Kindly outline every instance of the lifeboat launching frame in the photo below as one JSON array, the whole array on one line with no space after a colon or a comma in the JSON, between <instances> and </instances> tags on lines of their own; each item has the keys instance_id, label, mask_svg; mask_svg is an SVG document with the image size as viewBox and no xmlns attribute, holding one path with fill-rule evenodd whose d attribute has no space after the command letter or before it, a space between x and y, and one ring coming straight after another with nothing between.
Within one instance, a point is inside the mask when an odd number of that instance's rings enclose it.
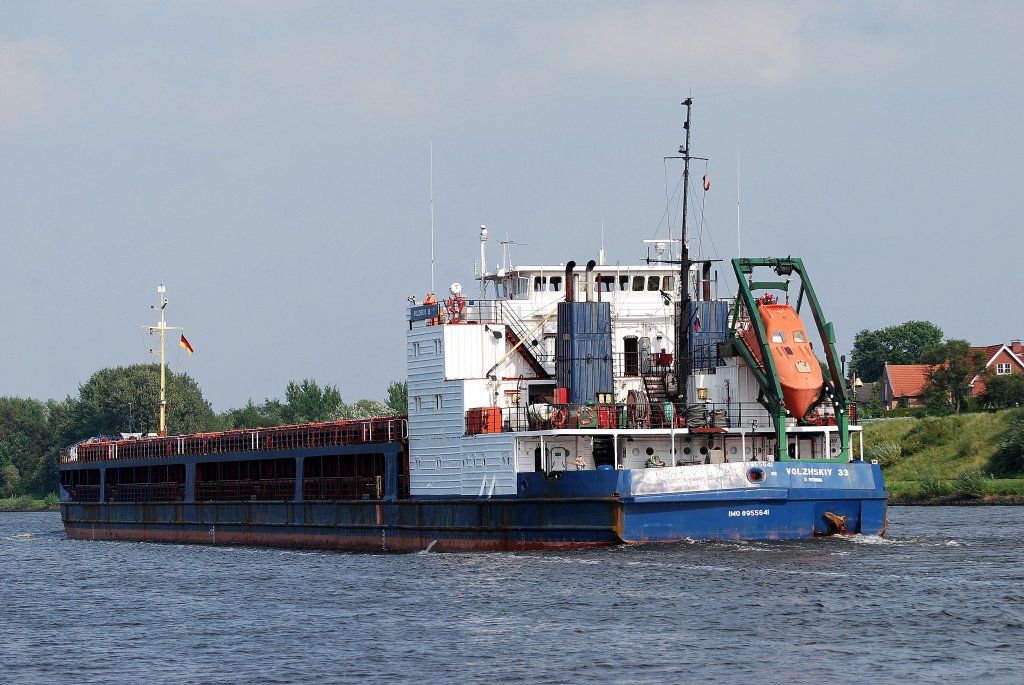
<instances>
[{"instance_id":1,"label":"lifeboat launching frame","mask_svg":"<svg viewBox=\"0 0 1024 685\"><path fill-rule=\"evenodd\" d=\"M754 291L780 292L788 296L793 272L800 276L800 289L795 310L799 316L805 298L810 308L819 337L825 349L825 364L821 369L824 384L816 406L828 400L833 406L840 443L839 460L850 461L849 419L848 412L849 403L836 350L833 326L825 318L801 259L788 257L784 258L735 258L732 262L739 286L730 324L730 336L736 351L747 363L760 388L758 400L771 414L779 447L787 444L786 408L779 373L770 348L765 326L758 309ZM739 334L740 314L744 309L748 316L760 350L761 365ZM771 268L779 276L787 278L782 281L754 281L754 268ZM787 451L781 447L777 451L781 460L789 459Z\"/></svg>"}]
</instances>

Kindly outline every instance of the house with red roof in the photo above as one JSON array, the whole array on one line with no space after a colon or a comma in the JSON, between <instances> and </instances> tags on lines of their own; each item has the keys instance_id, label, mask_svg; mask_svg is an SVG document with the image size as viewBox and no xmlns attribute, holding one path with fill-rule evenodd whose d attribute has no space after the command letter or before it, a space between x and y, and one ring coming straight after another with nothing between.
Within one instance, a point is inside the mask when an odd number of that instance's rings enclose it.
<instances>
[{"instance_id":1,"label":"house with red roof","mask_svg":"<svg viewBox=\"0 0 1024 685\"><path fill-rule=\"evenodd\" d=\"M971 347L972 352L977 351L982 352L986 361L985 369L993 376L1024 373L1024 346L1020 340L1014 340L1007 344L998 344L985 347ZM970 381L971 395L978 398L985 390L985 376L979 374Z\"/></svg>"},{"instance_id":2,"label":"house with red roof","mask_svg":"<svg viewBox=\"0 0 1024 685\"><path fill-rule=\"evenodd\" d=\"M934 366L926 364L904 365L893 365L886 363L883 370L880 393L883 406L887 409L893 409L900 406L915 407L924 406L924 394L930 383L930 373Z\"/></svg>"}]
</instances>

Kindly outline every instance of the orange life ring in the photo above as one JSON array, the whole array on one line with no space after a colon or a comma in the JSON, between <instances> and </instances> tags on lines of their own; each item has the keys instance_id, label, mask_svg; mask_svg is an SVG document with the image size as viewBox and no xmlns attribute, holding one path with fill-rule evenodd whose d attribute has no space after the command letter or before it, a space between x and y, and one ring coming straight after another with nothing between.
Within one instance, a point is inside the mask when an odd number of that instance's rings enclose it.
<instances>
[{"instance_id":1,"label":"orange life ring","mask_svg":"<svg viewBox=\"0 0 1024 685\"><path fill-rule=\"evenodd\" d=\"M453 316L457 316L463 310L465 303L461 297L457 296L452 296L447 302L447 308Z\"/></svg>"},{"instance_id":2,"label":"orange life ring","mask_svg":"<svg viewBox=\"0 0 1024 685\"><path fill-rule=\"evenodd\" d=\"M580 424L589 424L593 421L594 415L593 409L590 407L583 407L579 413L579 420Z\"/></svg>"},{"instance_id":3,"label":"orange life ring","mask_svg":"<svg viewBox=\"0 0 1024 685\"><path fill-rule=\"evenodd\" d=\"M552 425L556 428L561 428L565 426L568 418L568 413L566 409L562 408L556 408L552 413Z\"/></svg>"}]
</instances>

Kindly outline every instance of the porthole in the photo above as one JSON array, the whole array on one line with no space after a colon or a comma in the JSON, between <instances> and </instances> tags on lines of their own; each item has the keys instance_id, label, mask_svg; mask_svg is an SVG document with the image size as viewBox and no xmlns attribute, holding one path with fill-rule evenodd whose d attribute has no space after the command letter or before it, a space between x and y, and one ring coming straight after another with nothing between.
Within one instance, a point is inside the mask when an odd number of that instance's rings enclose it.
<instances>
[{"instance_id":1,"label":"porthole","mask_svg":"<svg viewBox=\"0 0 1024 685\"><path fill-rule=\"evenodd\" d=\"M648 456L650 456L654 454L654 449L651 447L647 447L645 451Z\"/></svg>"},{"instance_id":2,"label":"porthole","mask_svg":"<svg viewBox=\"0 0 1024 685\"><path fill-rule=\"evenodd\" d=\"M684 447L683 449L683 453L686 455L690 455L691 453L691 448L689 447Z\"/></svg>"},{"instance_id":3,"label":"porthole","mask_svg":"<svg viewBox=\"0 0 1024 685\"><path fill-rule=\"evenodd\" d=\"M636 456L640 454L640 450L637 448L633 448L632 452L634 456Z\"/></svg>"},{"instance_id":4,"label":"porthole","mask_svg":"<svg viewBox=\"0 0 1024 685\"><path fill-rule=\"evenodd\" d=\"M729 453L730 455L734 455L737 454L737 449L735 446L731 446L729 449Z\"/></svg>"},{"instance_id":5,"label":"porthole","mask_svg":"<svg viewBox=\"0 0 1024 685\"><path fill-rule=\"evenodd\" d=\"M701 455L707 455L708 453L708 448L704 447L701 447L700 450L699 449Z\"/></svg>"}]
</instances>

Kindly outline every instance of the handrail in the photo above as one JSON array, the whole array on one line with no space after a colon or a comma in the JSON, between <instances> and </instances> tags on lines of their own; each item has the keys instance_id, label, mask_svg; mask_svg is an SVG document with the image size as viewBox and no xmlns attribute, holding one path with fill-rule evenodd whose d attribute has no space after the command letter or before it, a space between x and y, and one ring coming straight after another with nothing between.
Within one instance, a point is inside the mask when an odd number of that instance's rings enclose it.
<instances>
[{"instance_id":1,"label":"handrail","mask_svg":"<svg viewBox=\"0 0 1024 685\"><path fill-rule=\"evenodd\" d=\"M400 442L408 439L408 425L406 416L392 416L250 429L239 429L221 432L113 440L107 438L85 441L61 451L61 464L160 458L175 456L199 456L225 453L256 452L275 450Z\"/></svg>"}]
</instances>

